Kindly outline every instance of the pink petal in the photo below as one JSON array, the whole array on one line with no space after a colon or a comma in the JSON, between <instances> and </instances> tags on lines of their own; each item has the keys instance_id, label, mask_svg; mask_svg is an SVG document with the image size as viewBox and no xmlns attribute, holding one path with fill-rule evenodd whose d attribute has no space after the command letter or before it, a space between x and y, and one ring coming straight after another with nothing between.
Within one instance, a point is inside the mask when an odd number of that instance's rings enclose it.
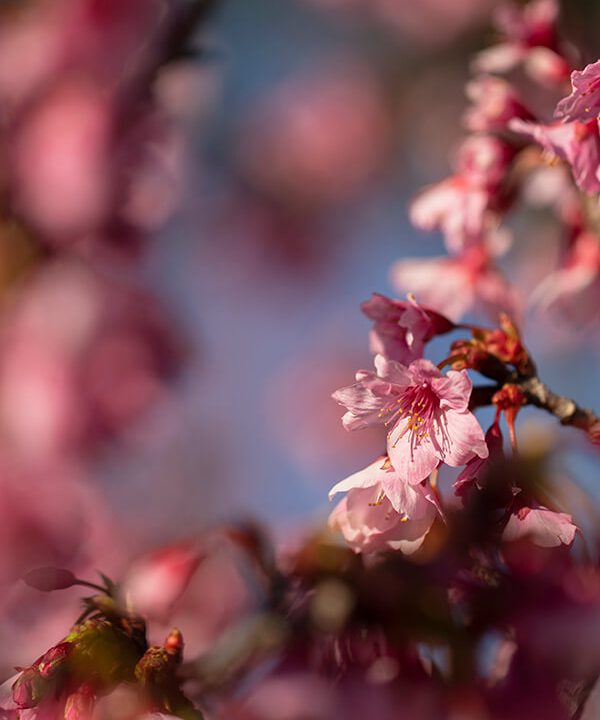
<instances>
[{"instance_id":1,"label":"pink petal","mask_svg":"<svg viewBox=\"0 0 600 720\"><path fill-rule=\"evenodd\" d=\"M572 121L577 120L583 122L596 118L600 110L600 59L594 63L587 65L583 71L574 71L571 76L572 92L569 96L560 101L555 112L555 118L565 121Z\"/></svg>"},{"instance_id":2,"label":"pink petal","mask_svg":"<svg viewBox=\"0 0 600 720\"><path fill-rule=\"evenodd\" d=\"M440 409L450 408L459 412L463 412L467 410L472 390L472 382L465 370L460 371L449 371L445 376L438 378L432 382L432 387L440 399Z\"/></svg>"},{"instance_id":3,"label":"pink petal","mask_svg":"<svg viewBox=\"0 0 600 720\"><path fill-rule=\"evenodd\" d=\"M441 460L452 467L458 467L466 463L476 455L482 458L488 457L489 453L482 428L472 412L458 412L451 409L444 412L440 422L434 424L432 440L433 445Z\"/></svg>"},{"instance_id":4,"label":"pink petal","mask_svg":"<svg viewBox=\"0 0 600 720\"><path fill-rule=\"evenodd\" d=\"M379 483L386 472L384 469L387 460L387 456L381 456L367 467L353 474L336 484L329 492L329 500L336 494L342 492L348 492L350 489L371 487Z\"/></svg>"},{"instance_id":5,"label":"pink petal","mask_svg":"<svg viewBox=\"0 0 600 720\"><path fill-rule=\"evenodd\" d=\"M518 64L526 55L525 49L519 45L507 42L496 45L480 52L475 58L471 66L474 73L505 73L515 68Z\"/></svg>"},{"instance_id":6,"label":"pink petal","mask_svg":"<svg viewBox=\"0 0 600 720\"><path fill-rule=\"evenodd\" d=\"M403 386L410 385L412 381L408 368L397 361L391 360L382 355L376 355L374 361L378 377L399 386Z\"/></svg>"},{"instance_id":7,"label":"pink petal","mask_svg":"<svg viewBox=\"0 0 600 720\"><path fill-rule=\"evenodd\" d=\"M578 527L573 524L571 515L555 512L541 506L536 508L523 508L511 516L503 534L503 539L510 542L527 537L535 544L542 547L556 547L562 544L569 545L573 542Z\"/></svg>"},{"instance_id":8,"label":"pink petal","mask_svg":"<svg viewBox=\"0 0 600 720\"><path fill-rule=\"evenodd\" d=\"M382 406L382 401L380 397L375 394L361 383L358 383L341 389L332 394L332 398L341 405L348 408L348 412L343 416L343 425L348 430L356 430L380 423L379 412Z\"/></svg>"},{"instance_id":9,"label":"pink petal","mask_svg":"<svg viewBox=\"0 0 600 720\"><path fill-rule=\"evenodd\" d=\"M429 440L425 440L418 445L413 446L410 432L402 433L406 425L406 421L402 421L397 424L389 435L387 444L389 457L394 468L401 477L405 477L408 483L412 485L418 484L428 477L439 464L440 457Z\"/></svg>"}]
</instances>

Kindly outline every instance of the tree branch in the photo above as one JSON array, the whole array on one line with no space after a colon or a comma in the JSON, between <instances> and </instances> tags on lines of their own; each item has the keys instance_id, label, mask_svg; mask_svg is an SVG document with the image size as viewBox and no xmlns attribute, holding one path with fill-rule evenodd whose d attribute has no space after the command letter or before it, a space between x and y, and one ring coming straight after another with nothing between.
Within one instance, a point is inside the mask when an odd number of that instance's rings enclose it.
<instances>
[{"instance_id":1,"label":"tree branch","mask_svg":"<svg viewBox=\"0 0 600 720\"><path fill-rule=\"evenodd\" d=\"M559 395L550 390L538 377L534 376L529 378L512 378L509 382L518 386L524 393L528 404L533 405L555 416L562 425L576 427L588 433L594 442L600 443L600 417L590 409L582 408L573 400L565 396ZM477 386L473 388L470 404L471 410L491 405L493 396L501 388L501 384Z\"/></svg>"}]
</instances>

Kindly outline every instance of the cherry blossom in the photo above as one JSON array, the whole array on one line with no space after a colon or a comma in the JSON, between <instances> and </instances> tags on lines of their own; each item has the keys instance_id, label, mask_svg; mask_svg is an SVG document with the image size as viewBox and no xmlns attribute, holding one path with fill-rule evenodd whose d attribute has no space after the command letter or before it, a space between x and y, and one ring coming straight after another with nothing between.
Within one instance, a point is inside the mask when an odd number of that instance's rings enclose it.
<instances>
[{"instance_id":1,"label":"cherry blossom","mask_svg":"<svg viewBox=\"0 0 600 720\"><path fill-rule=\"evenodd\" d=\"M419 549L439 512L431 492L421 485L411 485L394 470L388 458L384 456L379 458L372 464L337 484L330 492L330 498L340 492L348 492L330 515L329 523L331 527L340 531L349 545L358 552L371 552L388 548L399 550L405 554L410 554Z\"/></svg>"},{"instance_id":2,"label":"cherry blossom","mask_svg":"<svg viewBox=\"0 0 600 720\"><path fill-rule=\"evenodd\" d=\"M411 297L407 301L393 300L375 292L371 299L361 305L362 312L375 323L370 333L370 345L372 353L380 354L404 364L409 364L414 360L422 357L425 345L432 337L451 331L455 325L441 314L422 307Z\"/></svg>"},{"instance_id":3,"label":"cherry blossom","mask_svg":"<svg viewBox=\"0 0 600 720\"><path fill-rule=\"evenodd\" d=\"M457 254L483 241L498 223L497 212L505 202L503 183L515 151L508 143L491 135L477 135L468 138L461 144L456 155L456 174L441 182L430 186L421 192L410 205L409 214L411 221L417 228L428 231L439 230L443 233L445 242L449 252Z\"/></svg>"},{"instance_id":4,"label":"cherry blossom","mask_svg":"<svg viewBox=\"0 0 600 720\"><path fill-rule=\"evenodd\" d=\"M488 450L481 427L468 408L472 385L466 371L450 371L445 375L429 360L416 360L407 367L378 354L375 358L376 373L362 370L357 373L355 385L337 391L333 396L336 401L347 408L342 423L349 431L382 423L388 429L388 453L395 470L412 485L420 483L442 462L455 467L465 464L476 455L486 458Z\"/></svg>"}]
</instances>

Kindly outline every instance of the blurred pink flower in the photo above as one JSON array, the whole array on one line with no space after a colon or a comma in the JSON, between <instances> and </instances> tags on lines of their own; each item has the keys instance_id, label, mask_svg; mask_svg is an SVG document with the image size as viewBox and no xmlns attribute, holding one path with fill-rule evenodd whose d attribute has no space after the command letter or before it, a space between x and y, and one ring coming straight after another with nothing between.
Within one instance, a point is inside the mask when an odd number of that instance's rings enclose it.
<instances>
[{"instance_id":1,"label":"blurred pink flower","mask_svg":"<svg viewBox=\"0 0 600 720\"><path fill-rule=\"evenodd\" d=\"M506 80L490 75L482 75L469 82L466 89L468 98L472 104L467 111L464 118L464 122L467 129L472 132L490 132L504 130L512 119L532 120L533 116L523 104L515 88Z\"/></svg>"},{"instance_id":2,"label":"blurred pink flower","mask_svg":"<svg viewBox=\"0 0 600 720\"><path fill-rule=\"evenodd\" d=\"M137 63L157 52L159 46L156 42L161 21L165 22L164 5L158 0L129 0L125 4L120 0L62 0L65 12L60 29L61 49L61 67L66 73L75 67L100 85L113 85L128 78Z\"/></svg>"},{"instance_id":3,"label":"blurred pink flower","mask_svg":"<svg viewBox=\"0 0 600 720\"><path fill-rule=\"evenodd\" d=\"M360 66L344 63L344 68L321 68L315 77L303 75L291 78L264 100L246 121L238 149L242 172L264 192L294 202L316 204L337 202L349 199L372 178L384 160L390 137L390 123L382 97L373 78Z\"/></svg>"},{"instance_id":4,"label":"blurred pink flower","mask_svg":"<svg viewBox=\"0 0 600 720\"><path fill-rule=\"evenodd\" d=\"M431 506L438 507L432 491L422 484L412 485L403 477L396 472L387 456L381 456L372 464L335 485L329 492L330 500L336 493L345 492L352 494L354 490L372 489L372 496L377 498L371 503L374 507L385 506L389 509L390 503L394 513L399 515L399 521L405 525L402 536L406 543L397 547L404 552L410 552L416 550L432 523L436 514ZM354 507L352 499L348 499L348 505ZM376 518L374 513L369 516L373 522ZM354 494L352 498L358 498L360 494ZM398 523L398 518L394 516L394 522Z\"/></svg>"},{"instance_id":5,"label":"blurred pink flower","mask_svg":"<svg viewBox=\"0 0 600 720\"><path fill-rule=\"evenodd\" d=\"M453 323L440 314L422 307L411 297L407 301L393 300L375 292L370 299L361 305L362 312L375 323L370 333L370 349L375 354L380 354L407 365L411 362L422 357L425 345L434 335L449 333L454 327Z\"/></svg>"},{"instance_id":6,"label":"blurred pink flower","mask_svg":"<svg viewBox=\"0 0 600 720\"><path fill-rule=\"evenodd\" d=\"M105 435L121 435L154 403L164 395L166 382L176 371L184 351L175 332L168 326L158 306L149 296L112 283L77 263L62 261L48 264L24 286L15 298L0 334L0 431L13 448L26 456L50 456L70 449L86 447Z\"/></svg>"},{"instance_id":7,"label":"blurred pink flower","mask_svg":"<svg viewBox=\"0 0 600 720\"><path fill-rule=\"evenodd\" d=\"M416 228L429 231L440 230L443 234L449 252L457 253L481 240L486 224L489 194L485 188L473 186L465 175L455 175L422 191L412 202L409 211L410 220Z\"/></svg>"},{"instance_id":8,"label":"blurred pink flower","mask_svg":"<svg viewBox=\"0 0 600 720\"><path fill-rule=\"evenodd\" d=\"M566 161L570 165L576 184L585 192L592 194L600 191L600 179L599 175L600 161L600 131L598 119L595 119L584 123L577 121L566 123L556 123L549 125L543 125L519 120L515 120L510 123L510 129L514 132L527 136L539 144L550 153Z\"/></svg>"},{"instance_id":9,"label":"blurred pink flower","mask_svg":"<svg viewBox=\"0 0 600 720\"><path fill-rule=\"evenodd\" d=\"M335 508L328 519L330 527L341 532L346 542L357 552L374 552L389 549L399 550L405 554L412 554L420 548L437 515L436 507L423 496L420 501L415 502L412 519L396 512L378 484L370 487L351 489Z\"/></svg>"},{"instance_id":10,"label":"blurred pink flower","mask_svg":"<svg viewBox=\"0 0 600 720\"><path fill-rule=\"evenodd\" d=\"M444 376L439 369L428 360L416 360L407 367L379 355L375 359L376 373L362 370L357 373L355 385L338 390L333 396L336 401L348 409L342 420L348 431L380 424L390 427L388 434L388 453L395 470L412 485L420 483L442 462L455 467L461 466L475 456L487 457L488 451L480 424L467 408L473 384L465 371L450 371Z\"/></svg>"},{"instance_id":11,"label":"blurred pink flower","mask_svg":"<svg viewBox=\"0 0 600 720\"><path fill-rule=\"evenodd\" d=\"M457 257L443 257L427 259L410 259L397 261L391 268L391 282L399 293L409 292L414 294L419 302L445 315L454 321L458 321L469 312L483 310L496 320L499 312L503 311L514 317L519 313L519 302L517 293L508 283L493 263L488 251L481 247L474 247Z\"/></svg>"},{"instance_id":12,"label":"blurred pink flower","mask_svg":"<svg viewBox=\"0 0 600 720\"><path fill-rule=\"evenodd\" d=\"M559 52L557 33L557 23L560 10L558 0L535 0L520 8L516 3L503 3L499 6L495 15L495 24L502 37L502 41L480 52L473 63L474 72L495 73L508 73L518 65L522 64L529 75L535 80L555 87L563 82L569 75L569 65Z\"/></svg>"},{"instance_id":13,"label":"blurred pink flower","mask_svg":"<svg viewBox=\"0 0 600 720\"><path fill-rule=\"evenodd\" d=\"M143 558L131 567L121 584L121 592L124 605L138 613L151 619L165 620L175 603L188 586L201 561L198 549L191 544L182 543L161 549Z\"/></svg>"},{"instance_id":14,"label":"blurred pink flower","mask_svg":"<svg viewBox=\"0 0 600 720\"><path fill-rule=\"evenodd\" d=\"M92 231L100 224L109 208L112 157L110 151L111 127L112 123L110 100L91 85L81 82L66 82L57 86L26 114L17 130L12 151L14 162L16 201L22 211L44 232L51 236L75 234Z\"/></svg>"},{"instance_id":15,"label":"blurred pink flower","mask_svg":"<svg viewBox=\"0 0 600 720\"><path fill-rule=\"evenodd\" d=\"M262 577L257 578L256 570L245 553L231 543L223 542L210 547L201 561L197 569L192 575L185 590L173 606L168 618L169 623L179 628L185 637L187 654L191 657L207 654L218 644L222 634L235 627L255 612L263 592ZM151 624L151 630L158 632L157 623L163 629L165 617Z\"/></svg>"},{"instance_id":16,"label":"blurred pink flower","mask_svg":"<svg viewBox=\"0 0 600 720\"><path fill-rule=\"evenodd\" d=\"M503 540L511 542L526 538L541 547L556 547L562 544L570 545L573 541L578 528L572 521L572 517L567 514L552 511L542 506L522 507L512 514L503 532Z\"/></svg>"},{"instance_id":17,"label":"blurred pink flower","mask_svg":"<svg viewBox=\"0 0 600 720\"><path fill-rule=\"evenodd\" d=\"M457 173L453 176L422 191L412 202L409 211L411 221L418 228L431 231L437 229L443 233L446 245L450 253L460 253L465 249L481 242L498 223L497 213L505 202L502 186L514 154L512 147L500 139L490 135L478 135L467 138L461 145L456 156Z\"/></svg>"}]
</instances>

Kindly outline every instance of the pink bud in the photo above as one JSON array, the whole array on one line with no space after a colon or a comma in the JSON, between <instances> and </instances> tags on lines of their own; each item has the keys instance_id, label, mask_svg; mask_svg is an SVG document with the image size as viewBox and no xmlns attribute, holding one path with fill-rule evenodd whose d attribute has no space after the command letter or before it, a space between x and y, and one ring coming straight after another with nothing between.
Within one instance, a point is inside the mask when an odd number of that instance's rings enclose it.
<instances>
[{"instance_id":1,"label":"pink bud","mask_svg":"<svg viewBox=\"0 0 600 720\"><path fill-rule=\"evenodd\" d=\"M184 591L200 562L199 554L196 548L188 544L179 544L162 549L143 559L134 566L123 583L123 595L128 605L132 605L136 612L151 618L163 618Z\"/></svg>"},{"instance_id":2,"label":"pink bud","mask_svg":"<svg viewBox=\"0 0 600 720\"><path fill-rule=\"evenodd\" d=\"M77 584L77 579L71 571L65 569L50 567L45 567L32 570L23 576L24 582L31 587L43 592L50 592L56 590L65 589Z\"/></svg>"}]
</instances>

